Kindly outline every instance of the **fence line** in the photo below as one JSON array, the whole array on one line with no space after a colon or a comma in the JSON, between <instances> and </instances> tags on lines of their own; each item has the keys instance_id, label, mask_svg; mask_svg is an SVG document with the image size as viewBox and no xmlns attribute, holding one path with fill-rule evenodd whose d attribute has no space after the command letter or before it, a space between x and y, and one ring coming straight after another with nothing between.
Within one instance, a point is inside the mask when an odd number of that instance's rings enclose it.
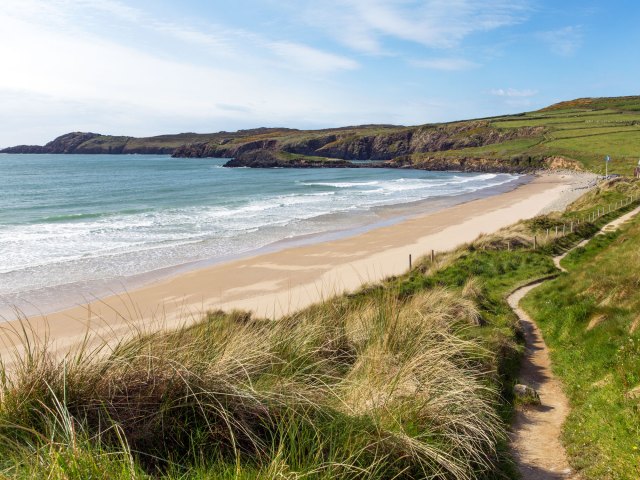
<instances>
[{"instance_id":1,"label":"fence line","mask_svg":"<svg viewBox=\"0 0 640 480\"><path fill-rule=\"evenodd\" d=\"M596 221L600 218L613 212L629 206L640 199L640 195L631 195L623 199L607 205L603 207L597 206L595 210L580 218L574 219L555 225L555 232L554 239L574 233L574 226L579 226L588 223L592 223ZM548 241L550 236L550 229L547 227L545 240ZM533 243L534 249L537 247L537 235L534 235ZM560 226L562 230L560 233Z\"/></svg>"},{"instance_id":2,"label":"fence line","mask_svg":"<svg viewBox=\"0 0 640 480\"><path fill-rule=\"evenodd\" d=\"M603 216L628 206L640 200L640 195L631 195L624 199L608 205L604 207L596 207L596 211L591 212L581 218L574 219L567 223L562 222L562 232L561 236L564 237L568 234L574 234L574 226L577 227L586 223L592 223ZM436 257L436 252L432 249L430 252L430 261L434 264ZM532 243L534 250L537 249L538 243L537 235L534 235ZM559 224L555 226L555 235L553 241L559 237ZM545 240L549 241L550 229L547 227ZM511 251L512 247L510 240L507 240L507 251ZM412 256L410 253L409 258L409 270L412 270Z\"/></svg>"}]
</instances>

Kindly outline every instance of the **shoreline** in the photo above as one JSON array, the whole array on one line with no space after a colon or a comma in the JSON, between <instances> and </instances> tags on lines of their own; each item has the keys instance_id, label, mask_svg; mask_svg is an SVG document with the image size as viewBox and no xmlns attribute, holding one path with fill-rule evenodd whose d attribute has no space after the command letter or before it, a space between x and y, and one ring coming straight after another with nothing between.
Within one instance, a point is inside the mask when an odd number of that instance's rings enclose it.
<instances>
[{"instance_id":1,"label":"shoreline","mask_svg":"<svg viewBox=\"0 0 640 480\"><path fill-rule=\"evenodd\" d=\"M482 233L490 233L524 218L533 217L548 207L563 207L586 191L585 186L596 177L581 174L557 173L539 175L531 181L507 192L455 205L435 212L406 219L392 225L372 229L358 235L256 255L180 274L123 294L97 299L89 303L44 316L29 317L29 336L48 338L54 351L63 352L82 342L88 331L104 340L122 339L133 332L163 327L169 328L197 321L207 310L224 309L248 309L258 316L277 317L300 309L329 297L356 289L365 283L377 282L389 276L400 274L407 270L409 253L416 260L431 250L446 251L473 240ZM15 335L20 329L19 321L9 320L3 324L1 354L21 349L22 341Z\"/></svg>"},{"instance_id":2,"label":"shoreline","mask_svg":"<svg viewBox=\"0 0 640 480\"><path fill-rule=\"evenodd\" d=\"M456 205L494 196L513 190L535 178L533 175L518 175L506 182L455 195L443 195L402 203L375 206L370 209L356 212L339 212L320 215L312 220L324 223L327 228L314 232L296 234L292 236L273 240L249 249L208 258L197 259L118 277L105 277L41 287L27 291L5 294L0 294L0 323L12 317L17 309L27 317L51 315L97 299L125 294L190 272L212 267L256 256L273 253L292 248L334 241L359 235L375 229L391 226L412 218L438 212Z\"/></svg>"}]
</instances>

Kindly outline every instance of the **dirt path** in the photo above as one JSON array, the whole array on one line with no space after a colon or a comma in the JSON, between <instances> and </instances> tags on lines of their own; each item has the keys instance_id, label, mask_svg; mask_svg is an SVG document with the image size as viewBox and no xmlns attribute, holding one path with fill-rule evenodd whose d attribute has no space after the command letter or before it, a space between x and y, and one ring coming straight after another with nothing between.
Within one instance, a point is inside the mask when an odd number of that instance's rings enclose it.
<instances>
[{"instance_id":1,"label":"dirt path","mask_svg":"<svg viewBox=\"0 0 640 480\"><path fill-rule=\"evenodd\" d=\"M552 373L549 351L536 324L526 312L519 307L520 300L531 291L547 280L542 280L515 290L508 298L509 305L518 316L525 332L525 354L520 373L520 382L537 390L541 400L541 405L518 409L512 426L511 443L515 459L524 480L580 479L579 475L570 469L565 450L560 440L564 421L569 412L569 404L561 383ZM640 212L640 206L604 226L598 234L615 230ZM561 271L567 272L560 264L561 260L572 250L587 243L588 238L563 254L554 258L554 263Z\"/></svg>"},{"instance_id":2,"label":"dirt path","mask_svg":"<svg viewBox=\"0 0 640 480\"><path fill-rule=\"evenodd\" d=\"M518 306L521 299L531 291L543 283L543 281L517 289L508 299L509 304L519 318L524 329L526 346L520 373L520 382L537 390L541 400L541 405L518 410L512 427L511 443L515 459L524 480L578 479L579 477L573 473L569 466L564 448L560 440L562 425L569 411L569 402L563 391L562 383L552 374L549 353L540 331L529 315Z\"/></svg>"}]
</instances>

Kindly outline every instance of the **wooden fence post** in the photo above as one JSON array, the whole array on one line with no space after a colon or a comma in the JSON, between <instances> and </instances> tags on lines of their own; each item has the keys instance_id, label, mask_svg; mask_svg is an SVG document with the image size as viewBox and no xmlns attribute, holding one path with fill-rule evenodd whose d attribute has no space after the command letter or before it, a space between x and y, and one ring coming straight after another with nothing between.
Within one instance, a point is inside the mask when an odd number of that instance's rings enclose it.
<instances>
[{"instance_id":1,"label":"wooden fence post","mask_svg":"<svg viewBox=\"0 0 640 480\"><path fill-rule=\"evenodd\" d=\"M413 270L412 269L412 256L413 255L409 254L409 271Z\"/></svg>"}]
</instances>

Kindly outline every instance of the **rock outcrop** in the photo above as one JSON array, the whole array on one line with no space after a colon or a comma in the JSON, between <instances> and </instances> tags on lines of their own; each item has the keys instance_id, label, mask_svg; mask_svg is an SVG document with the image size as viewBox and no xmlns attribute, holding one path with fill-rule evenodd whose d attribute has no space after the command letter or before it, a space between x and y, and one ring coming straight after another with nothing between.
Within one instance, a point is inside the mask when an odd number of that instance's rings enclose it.
<instances>
[{"instance_id":1,"label":"rock outcrop","mask_svg":"<svg viewBox=\"0 0 640 480\"><path fill-rule=\"evenodd\" d=\"M543 158L524 156L514 156L506 159L496 158L470 157L450 157L427 155L409 155L396 158L389 162L388 166L398 168L412 168L433 171L446 171L479 172L524 173L532 172L545 168L545 164Z\"/></svg>"},{"instance_id":2,"label":"rock outcrop","mask_svg":"<svg viewBox=\"0 0 640 480\"><path fill-rule=\"evenodd\" d=\"M241 153L226 163L225 167L275 168L356 168L360 166L346 160L335 160L319 158L311 158L302 156L283 159L278 156L275 152L263 149L256 149Z\"/></svg>"},{"instance_id":3,"label":"rock outcrop","mask_svg":"<svg viewBox=\"0 0 640 480\"><path fill-rule=\"evenodd\" d=\"M332 133L288 137L246 142L238 141L223 143L198 143L181 146L174 151L173 157L202 157L235 158L245 152L259 149L284 152L292 154L347 160L389 160L415 153L437 152L472 147L476 147L540 135L544 128L539 127L528 127L516 129L502 130L490 126L488 121L472 121L453 124L431 126L386 128L373 134L368 134L366 130L337 130Z\"/></svg>"}]
</instances>

